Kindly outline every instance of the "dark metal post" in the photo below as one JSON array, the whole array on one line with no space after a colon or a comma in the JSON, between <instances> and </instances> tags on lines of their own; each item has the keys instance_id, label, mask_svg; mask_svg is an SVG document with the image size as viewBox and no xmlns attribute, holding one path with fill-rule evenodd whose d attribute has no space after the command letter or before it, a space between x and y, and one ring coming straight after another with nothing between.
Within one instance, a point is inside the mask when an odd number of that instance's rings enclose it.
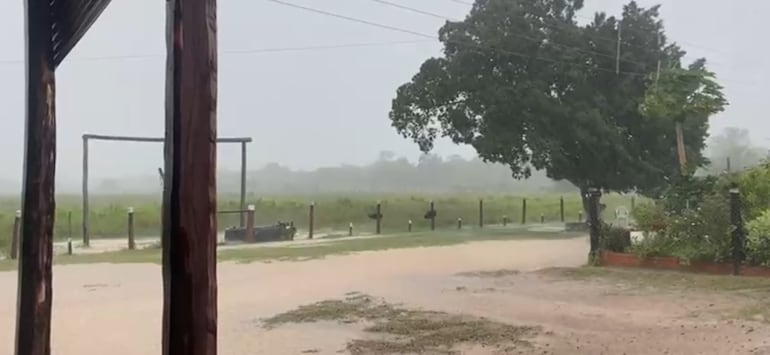
<instances>
[{"instance_id":1,"label":"dark metal post","mask_svg":"<svg viewBox=\"0 0 770 355\"><path fill-rule=\"evenodd\" d=\"M740 192L737 186L734 186L729 190L730 198L731 222L733 226L732 236L733 242L733 264L734 268L733 273L735 275L741 275L741 266L744 256L744 232L741 207L741 201Z\"/></svg>"},{"instance_id":2,"label":"dark metal post","mask_svg":"<svg viewBox=\"0 0 770 355\"><path fill-rule=\"evenodd\" d=\"M503 219L503 225L504 227L507 226L508 221L508 217L506 216L504 216Z\"/></svg>"},{"instance_id":3,"label":"dark metal post","mask_svg":"<svg viewBox=\"0 0 770 355\"><path fill-rule=\"evenodd\" d=\"M521 224L526 224L527 210L527 200L525 197L522 201L522 207Z\"/></svg>"},{"instance_id":4,"label":"dark metal post","mask_svg":"<svg viewBox=\"0 0 770 355\"><path fill-rule=\"evenodd\" d=\"M412 230L412 222L411 218L408 222L408 232L411 232Z\"/></svg>"},{"instance_id":5,"label":"dark metal post","mask_svg":"<svg viewBox=\"0 0 770 355\"><path fill-rule=\"evenodd\" d=\"M435 206L434 201L430 201L430 210L432 214L430 219L431 221L431 231L434 231L435 229L435 219L436 215L435 210Z\"/></svg>"},{"instance_id":6,"label":"dark metal post","mask_svg":"<svg viewBox=\"0 0 770 355\"><path fill-rule=\"evenodd\" d=\"M56 121L55 108L56 94L52 38L55 19L50 2L25 0L25 57L26 71L25 148L21 210L22 214L20 240L16 321L15 354L24 355L49 355L51 351L50 343L51 325L53 235L55 216Z\"/></svg>"},{"instance_id":7,"label":"dark metal post","mask_svg":"<svg viewBox=\"0 0 770 355\"><path fill-rule=\"evenodd\" d=\"M134 211L133 207L129 207L128 210L128 249L131 250L135 250L136 246L135 242L134 227Z\"/></svg>"},{"instance_id":8,"label":"dark metal post","mask_svg":"<svg viewBox=\"0 0 770 355\"><path fill-rule=\"evenodd\" d=\"M560 220L563 224L565 221L565 209L564 198L562 195L560 198Z\"/></svg>"},{"instance_id":9,"label":"dark metal post","mask_svg":"<svg viewBox=\"0 0 770 355\"><path fill-rule=\"evenodd\" d=\"M72 254L73 256L73 251L72 240L71 238L68 238L67 243L67 254L71 256Z\"/></svg>"},{"instance_id":10,"label":"dark metal post","mask_svg":"<svg viewBox=\"0 0 770 355\"><path fill-rule=\"evenodd\" d=\"M254 231L255 219L255 205L249 205L246 211L246 225L245 230L246 234L245 239L248 242L256 242L255 229Z\"/></svg>"},{"instance_id":11,"label":"dark metal post","mask_svg":"<svg viewBox=\"0 0 770 355\"><path fill-rule=\"evenodd\" d=\"M216 260L217 230L216 170L217 148L217 0L167 0L167 24L166 119L164 147L165 166L164 170L163 247L163 316L162 355L215 355L217 351L217 283Z\"/></svg>"},{"instance_id":12,"label":"dark metal post","mask_svg":"<svg viewBox=\"0 0 770 355\"><path fill-rule=\"evenodd\" d=\"M458 217L457 222L457 226L458 230L461 229L462 229L462 218Z\"/></svg>"},{"instance_id":13,"label":"dark metal post","mask_svg":"<svg viewBox=\"0 0 770 355\"><path fill-rule=\"evenodd\" d=\"M483 199L480 199L479 202L479 227L482 228L484 227L484 208Z\"/></svg>"},{"instance_id":14,"label":"dark metal post","mask_svg":"<svg viewBox=\"0 0 770 355\"><path fill-rule=\"evenodd\" d=\"M10 258L13 260L17 259L19 250L20 233L21 221L21 211L17 210L14 217L12 236L10 255Z\"/></svg>"},{"instance_id":15,"label":"dark metal post","mask_svg":"<svg viewBox=\"0 0 770 355\"><path fill-rule=\"evenodd\" d=\"M381 203L379 200L376 205L376 233L377 235L381 234L381 222L382 218L381 207Z\"/></svg>"},{"instance_id":16,"label":"dark metal post","mask_svg":"<svg viewBox=\"0 0 770 355\"><path fill-rule=\"evenodd\" d=\"M353 224L351 221L349 224L348 236L353 236Z\"/></svg>"},{"instance_id":17,"label":"dark metal post","mask_svg":"<svg viewBox=\"0 0 770 355\"><path fill-rule=\"evenodd\" d=\"M315 212L315 203L313 202L312 201L309 207L309 228L308 237L309 239L313 239L314 233L314 222L315 216L314 218Z\"/></svg>"},{"instance_id":18,"label":"dark metal post","mask_svg":"<svg viewBox=\"0 0 770 355\"><path fill-rule=\"evenodd\" d=\"M89 170L89 159L88 154L89 150L88 148L89 138L85 135L83 136L82 171L82 204L83 208L82 215L82 229L83 247L90 247L89 214L89 201L88 192Z\"/></svg>"},{"instance_id":19,"label":"dark metal post","mask_svg":"<svg viewBox=\"0 0 770 355\"><path fill-rule=\"evenodd\" d=\"M247 144L245 141L241 143L241 157L240 196L240 208L242 211L246 209L246 181L247 159ZM245 223L243 213L240 216L240 227L244 227Z\"/></svg>"},{"instance_id":20,"label":"dark metal post","mask_svg":"<svg viewBox=\"0 0 770 355\"><path fill-rule=\"evenodd\" d=\"M596 257L599 250L599 242L600 224L599 207L601 196L601 191L597 189L590 189L589 208L588 207L589 219L590 243L590 255L592 259Z\"/></svg>"}]
</instances>

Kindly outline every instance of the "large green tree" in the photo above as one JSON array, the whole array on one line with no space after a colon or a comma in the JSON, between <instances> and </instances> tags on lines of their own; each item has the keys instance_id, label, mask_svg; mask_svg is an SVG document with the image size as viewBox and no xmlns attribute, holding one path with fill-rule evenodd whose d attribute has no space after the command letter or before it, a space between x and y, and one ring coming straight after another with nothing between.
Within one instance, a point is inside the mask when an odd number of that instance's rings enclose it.
<instances>
[{"instance_id":1,"label":"large green tree","mask_svg":"<svg viewBox=\"0 0 770 355\"><path fill-rule=\"evenodd\" d=\"M444 46L443 56L426 60L411 81L398 88L390 114L391 123L400 134L418 143L422 150L429 151L437 137L448 137L456 143L472 145L484 161L504 163L511 167L514 178L527 178L533 169L545 170L552 179L566 180L580 188L584 196L588 188L595 187L608 191L654 191L677 172L674 120L644 115L640 109L647 91L648 75L659 67L672 68L680 67L684 52L673 44L668 44L656 7L645 9L632 2L624 6L621 18L609 17L602 13L595 14L592 23L580 26L574 16L582 8L583 0L477 0L468 16L462 21L446 23L440 30L440 40ZM695 164L705 163L701 155L708 125L707 121L690 120L685 123L684 133ZM618 30L621 26L623 34L617 65Z\"/></svg>"}]
</instances>

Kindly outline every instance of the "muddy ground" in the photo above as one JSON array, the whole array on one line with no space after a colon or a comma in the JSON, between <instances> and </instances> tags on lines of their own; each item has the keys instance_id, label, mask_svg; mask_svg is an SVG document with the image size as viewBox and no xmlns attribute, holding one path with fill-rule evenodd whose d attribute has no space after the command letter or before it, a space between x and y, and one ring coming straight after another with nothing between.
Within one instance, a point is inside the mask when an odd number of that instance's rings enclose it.
<instances>
[{"instance_id":1,"label":"muddy ground","mask_svg":"<svg viewBox=\"0 0 770 355\"><path fill-rule=\"evenodd\" d=\"M245 264L225 263L219 264L219 353L227 355L266 354L359 354L403 352L441 354L770 354L770 327L765 323L770 296L770 280L723 278L678 274L579 268L584 263L588 244L585 238L573 239L481 242L452 246L370 252L299 262L278 262ZM55 266L53 353L61 355L127 355L160 353L161 288L160 266L147 264L94 264ZM13 354L16 272L1 272L0 277L0 354Z\"/></svg>"}]
</instances>

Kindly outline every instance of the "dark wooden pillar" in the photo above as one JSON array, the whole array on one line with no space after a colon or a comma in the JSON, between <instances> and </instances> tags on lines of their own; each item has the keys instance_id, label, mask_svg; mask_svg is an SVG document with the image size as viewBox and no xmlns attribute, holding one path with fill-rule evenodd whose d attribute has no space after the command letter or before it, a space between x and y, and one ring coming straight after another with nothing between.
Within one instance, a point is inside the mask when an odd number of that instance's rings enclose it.
<instances>
[{"instance_id":1,"label":"dark wooden pillar","mask_svg":"<svg viewBox=\"0 0 770 355\"><path fill-rule=\"evenodd\" d=\"M163 248L163 288L164 292L162 349L164 355L209 355L217 353L216 210L216 177L217 31L216 0L167 0L167 58L165 164L162 244Z\"/></svg>"},{"instance_id":2,"label":"dark wooden pillar","mask_svg":"<svg viewBox=\"0 0 770 355\"><path fill-rule=\"evenodd\" d=\"M246 209L246 181L247 159L247 142L243 141L241 144L241 156L240 197L240 208L242 211ZM242 212L240 215L240 226L244 228L245 223L244 219L244 215Z\"/></svg>"},{"instance_id":3,"label":"dark wooden pillar","mask_svg":"<svg viewBox=\"0 0 770 355\"><path fill-rule=\"evenodd\" d=\"M25 0L26 30L26 119L24 169L22 200L21 244L19 259L15 352L19 355L50 355L51 310L52 302L52 256L55 201L54 194L56 150L55 95L55 68L51 43L53 16L48 1Z\"/></svg>"}]
</instances>

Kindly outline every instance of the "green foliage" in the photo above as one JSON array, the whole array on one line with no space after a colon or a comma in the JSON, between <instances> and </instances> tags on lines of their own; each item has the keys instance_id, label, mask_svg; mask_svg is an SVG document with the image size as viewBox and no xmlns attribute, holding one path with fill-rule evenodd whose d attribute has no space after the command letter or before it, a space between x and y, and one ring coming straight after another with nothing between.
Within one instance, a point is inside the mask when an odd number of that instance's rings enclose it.
<instances>
[{"instance_id":1,"label":"green foliage","mask_svg":"<svg viewBox=\"0 0 770 355\"><path fill-rule=\"evenodd\" d=\"M747 262L755 265L770 266L770 210L766 210L758 217L747 224L748 236L746 242L746 246Z\"/></svg>"},{"instance_id":2,"label":"green foliage","mask_svg":"<svg viewBox=\"0 0 770 355\"><path fill-rule=\"evenodd\" d=\"M597 13L593 21L585 26L577 25L575 13L582 9L583 1L575 0L544 1L536 0L487 0L477 2L465 20L446 23L440 31L440 39L444 46L444 56L426 60L411 81L399 87L390 112L393 127L403 136L416 142L423 151L429 151L438 137L446 137L458 144L470 144L484 160L508 165L516 178L530 176L531 169L545 170L548 176L558 180L566 180L581 188L597 187L607 191L649 191L666 184L669 178L678 174L673 119L644 115L639 109L648 90L645 77L626 72L650 72L661 60L666 67L678 68L684 53L676 45L667 43L657 7L642 8L632 1L622 9L623 30L634 34L634 41L645 45L624 47L620 74L614 73L616 44L598 39L616 36L621 19ZM697 164L705 163L701 155L707 133L707 115L685 122L686 145ZM541 58L559 59L556 63Z\"/></svg>"},{"instance_id":3,"label":"green foliage","mask_svg":"<svg viewBox=\"0 0 770 355\"><path fill-rule=\"evenodd\" d=\"M630 249L641 257L662 256L677 256L686 262L699 261L707 261L722 262L730 259L732 252L731 238L730 233L731 229L728 200L725 194L710 194L703 198L698 209L684 209L676 213L668 214L659 207L643 207L640 212L634 211L643 219L642 228L646 233L644 240ZM661 226L654 221L664 215L665 225Z\"/></svg>"},{"instance_id":4,"label":"green foliage","mask_svg":"<svg viewBox=\"0 0 770 355\"><path fill-rule=\"evenodd\" d=\"M600 243L601 249L614 252L624 252L631 246L630 229L614 226L606 223L601 225L600 234Z\"/></svg>"},{"instance_id":5,"label":"green foliage","mask_svg":"<svg viewBox=\"0 0 770 355\"><path fill-rule=\"evenodd\" d=\"M657 204L653 202L638 203L631 213L633 219L637 228L641 230L653 232L663 230L668 226L669 218L661 204Z\"/></svg>"},{"instance_id":6,"label":"green foliage","mask_svg":"<svg viewBox=\"0 0 770 355\"><path fill-rule=\"evenodd\" d=\"M672 184L668 187L661 200L666 211L673 213L679 213L686 209L698 209L706 197L719 192L727 193L727 189L718 184L718 178L713 176L699 177L687 175L677 177Z\"/></svg>"},{"instance_id":7,"label":"green foliage","mask_svg":"<svg viewBox=\"0 0 770 355\"><path fill-rule=\"evenodd\" d=\"M770 163L767 162L742 173L739 179L739 185L744 209L743 214L747 220L752 220L760 216L765 210L770 209Z\"/></svg>"}]
</instances>

